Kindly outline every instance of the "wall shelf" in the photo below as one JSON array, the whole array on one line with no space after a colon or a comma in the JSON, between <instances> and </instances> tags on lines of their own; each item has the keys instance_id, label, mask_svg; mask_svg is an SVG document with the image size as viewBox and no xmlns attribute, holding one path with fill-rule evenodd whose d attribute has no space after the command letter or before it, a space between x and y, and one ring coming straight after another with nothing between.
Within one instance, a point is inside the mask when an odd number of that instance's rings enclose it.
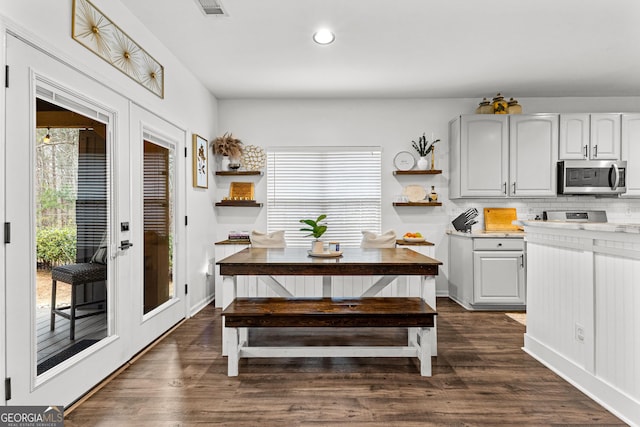
<instances>
[{"instance_id":1,"label":"wall shelf","mask_svg":"<svg viewBox=\"0 0 640 427\"><path fill-rule=\"evenodd\" d=\"M397 170L393 171L394 176L395 175L432 175L441 174L443 170L432 169L434 170L406 170L408 171Z\"/></svg>"},{"instance_id":2,"label":"wall shelf","mask_svg":"<svg viewBox=\"0 0 640 427\"><path fill-rule=\"evenodd\" d=\"M264 205L261 203L259 203L254 200L224 200L215 203L215 207L261 207Z\"/></svg>"},{"instance_id":3,"label":"wall shelf","mask_svg":"<svg viewBox=\"0 0 640 427\"><path fill-rule=\"evenodd\" d=\"M429 206L433 207L438 206L442 206L442 202L393 202L393 206Z\"/></svg>"},{"instance_id":4,"label":"wall shelf","mask_svg":"<svg viewBox=\"0 0 640 427\"><path fill-rule=\"evenodd\" d=\"M216 171L215 175L220 176L254 176L263 175L263 171Z\"/></svg>"}]
</instances>

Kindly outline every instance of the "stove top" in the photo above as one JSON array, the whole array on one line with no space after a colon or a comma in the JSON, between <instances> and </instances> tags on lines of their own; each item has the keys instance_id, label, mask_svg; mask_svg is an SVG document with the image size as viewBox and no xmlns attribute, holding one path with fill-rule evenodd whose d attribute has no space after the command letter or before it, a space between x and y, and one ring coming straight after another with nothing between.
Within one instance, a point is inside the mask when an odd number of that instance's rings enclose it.
<instances>
[{"instance_id":1,"label":"stove top","mask_svg":"<svg viewBox=\"0 0 640 427\"><path fill-rule=\"evenodd\" d=\"M543 211L543 220L555 221L578 222L588 222L607 223L607 218L606 211L602 210L560 210L556 211Z\"/></svg>"}]
</instances>

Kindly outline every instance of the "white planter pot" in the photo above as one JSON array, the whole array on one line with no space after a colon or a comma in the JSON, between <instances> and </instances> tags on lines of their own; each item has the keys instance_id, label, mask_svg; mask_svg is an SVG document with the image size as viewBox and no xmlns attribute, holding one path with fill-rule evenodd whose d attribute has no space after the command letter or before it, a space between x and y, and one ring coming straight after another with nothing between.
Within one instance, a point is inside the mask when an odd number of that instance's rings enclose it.
<instances>
[{"instance_id":1,"label":"white planter pot","mask_svg":"<svg viewBox=\"0 0 640 427\"><path fill-rule=\"evenodd\" d=\"M424 157L420 157L417 162L417 168L420 170L425 170L429 169L430 164L425 155Z\"/></svg>"},{"instance_id":2,"label":"white planter pot","mask_svg":"<svg viewBox=\"0 0 640 427\"><path fill-rule=\"evenodd\" d=\"M230 160L229 156L222 156L220 164L220 170L223 171L228 171L230 170L229 166L230 162Z\"/></svg>"},{"instance_id":3,"label":"white planter pot","mask_svg":"<svg viewBox=\"0 0 640 427\"><path fill-rule=\"evenodd\" d=\"M321 253L324 251L323 246L324 246L324 242L319 240L316 240L312 242L312 244L311 251L315 253Z\"/></svg>"}]
</instances>

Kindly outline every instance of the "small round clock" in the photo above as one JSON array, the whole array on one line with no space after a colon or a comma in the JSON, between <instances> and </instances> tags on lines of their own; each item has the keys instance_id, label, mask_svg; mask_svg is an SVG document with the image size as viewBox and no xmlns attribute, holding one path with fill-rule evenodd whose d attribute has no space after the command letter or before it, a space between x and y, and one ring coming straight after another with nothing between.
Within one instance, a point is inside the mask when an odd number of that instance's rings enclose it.
<instances>
[{"instance_id":1,"label":"small round clock","mask_svg":"<svg viewBox=\"0 0 640 427\"><path fill-rule=\"evenodd\" d=\"M413 155L409 152L405 151L400 151L402 152L397 153L394 159L394 165L398 170L403 171L407 171L412 169L415 165L415 159Z\"/></svg>"}]
</instances>

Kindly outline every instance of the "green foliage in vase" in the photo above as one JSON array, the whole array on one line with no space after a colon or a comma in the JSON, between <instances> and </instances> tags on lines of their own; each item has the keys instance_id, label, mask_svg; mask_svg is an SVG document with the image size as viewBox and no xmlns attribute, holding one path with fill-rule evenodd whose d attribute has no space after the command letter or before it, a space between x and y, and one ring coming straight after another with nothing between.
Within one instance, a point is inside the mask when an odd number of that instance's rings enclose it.
<instances>
[{"instance_id":1,"label":"green foliage in vase","mask_svg":"<svg viewBox=\"0 0 640 427\"><path fill-rule=\"evenodd\" d=\"M427 156L433 149L435 144L441 140L437 139L431 142L427 141L425 134L423 132L423 135L419 137L418 141L412 141L412 145L414 149L418 152L419 156L422 157Z\"/></svg>"},{"instance_id":2,"label":"green foliage in vase","mask_svg":"<svg viewBox=\"0 0 640 427\"><path fill-rule=\"evenodd\" d=\"M301 228L300 231L305 231L311 233L305 236L306 237L312 236L316 239L318 239L327 231L327 225L320 224L327 216L322 213L316 220L310 219L301 219L300 222L307 225L309 228Z\"/></svg>"}]
</instances>

